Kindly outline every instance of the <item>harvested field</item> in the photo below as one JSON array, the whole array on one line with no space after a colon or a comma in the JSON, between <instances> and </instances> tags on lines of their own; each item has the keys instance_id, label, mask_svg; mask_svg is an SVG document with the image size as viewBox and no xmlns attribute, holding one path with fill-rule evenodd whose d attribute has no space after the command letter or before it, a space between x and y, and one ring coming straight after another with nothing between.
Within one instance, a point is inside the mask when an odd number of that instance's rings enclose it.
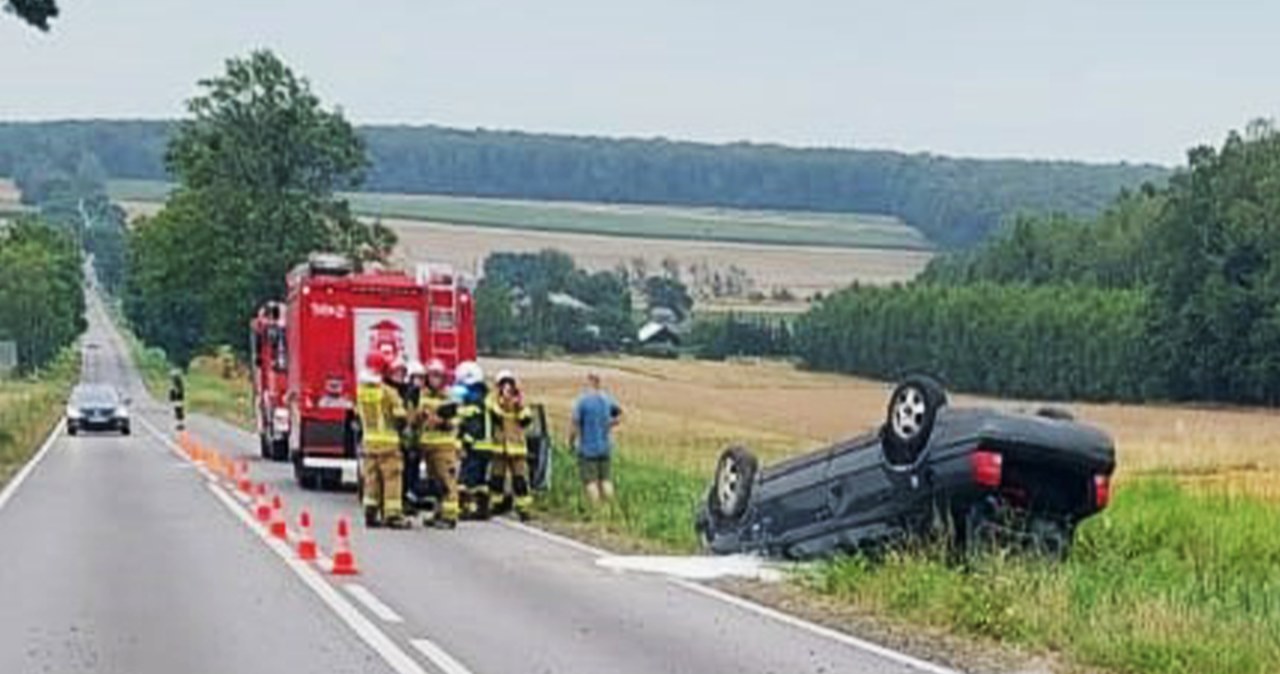
<instances>
[{"instance_id":1,"label":"harvested field","mask_svg":"<svg viewBox=\"0 0 1280 674\"><path fill-rule=\"evenodd\" d=\"M890 385L865 379L807 372L775 361L722 363L625 357L565 362L494 360L489 367L511 367L525 378L532 397L547 400L559 426L564 427L571 402L588 370L596 367L629 413L620 437L623 448L654 455L666 462L708 473L719 450L729 442L744 441L770 460L869 429L881 422ZM1117 442L1121 479L1140 473L1170 473L1187 483L1237 494L1263 495L1280 500L1280 452L1280 411L1272 410L1163 406L1067 404L1079 419L1099 426L1113 434ZM967 405L985 404L1008 408L1029 407L1034 403L961 396L955 402Z\"/></svg>"},{"instance_id":2,"label":"harvested field","mask_svg":"<svg viewBox=\"0 0 1280 674\"><path fill-rule=\"evenodd\" d=\"M760 289L785 288L802 297L843 287L856 280L868 283L886 283L909 280L923 269L932 255L923 251L788 246L656 239L500 229L406 220L382 220L399 234L401 243L399 255L410 260L448 260L464 269L477 269L492 252L532 252L547 248L556 248L571 254L580 265L592 270L608 270L642 257L650 270L658 270L664 258L674 258L682 268L705 264L709 269L724 271L735 265L746 271Z\"/></svg>"}]
</instances>

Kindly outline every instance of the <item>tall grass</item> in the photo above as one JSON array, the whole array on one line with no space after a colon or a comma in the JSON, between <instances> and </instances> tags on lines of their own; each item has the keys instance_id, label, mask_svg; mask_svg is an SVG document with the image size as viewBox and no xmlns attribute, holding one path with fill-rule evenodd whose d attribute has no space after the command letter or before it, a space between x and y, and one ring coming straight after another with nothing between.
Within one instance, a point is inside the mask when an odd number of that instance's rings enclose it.
<instances>
[{"instance_id":1,"label":"tall grass","mask_svg":"<svg viewBox=\"0 0 1280 674\"><path fill-rule=\"evenodd\" d=\"M592 505L586 498L578 474L576 457L558 446L554 451L552 487L538 498L539 511L553 518L572 521L599 534L623 539L628 543L650 549L677 552L694 552L698 546L693 523L694 513L706 487L705 481L695 474L622 454L613 459L613 469L617 495L613 503Z\"/></svg>"},{"instance_id":2,"label":"tall grass","mask_svg":"<svg viewBox=\"0 0 1280 674\"><path fill-rule=\"evenodd\" d=\"M61 418L69 390L78 378L80 357L69 349L44 370L29 378L10 381L0 381L0 485L5 484L31 456L49 431Z\"/></svg>"},{"instance_id":3,"label":"tall grass","mask_svg":"<svg viewBox=\"0 0 1280 674\"><path fill-rule=\"evenodd\" d=\"M1242 497L1189 492L1170 481L1146 480L1132 483L1120 492L1111 511L1082 525L1074 555L1061 566L1022 558L982 558L962 567L947 563L945 555L922 551L893 556L881 564L847 557L818 565L802 580L816 592L917 623L946 628L957 633L987 637L1035 649L1057 651L1079 664L1127 672L1210 672L1255 673L1280 671L1280 506Z\"/></svg>"}]
</instances>

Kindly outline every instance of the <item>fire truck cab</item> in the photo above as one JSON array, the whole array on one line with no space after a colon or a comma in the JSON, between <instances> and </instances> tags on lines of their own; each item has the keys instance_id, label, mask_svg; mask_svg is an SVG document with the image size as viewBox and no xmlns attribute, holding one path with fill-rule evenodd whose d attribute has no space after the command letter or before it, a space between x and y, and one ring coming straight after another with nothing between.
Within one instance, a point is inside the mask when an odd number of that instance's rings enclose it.
<instances>
[{"instance_id":1,"label":"fire truck cab","mask_svg":"<svg viewBox=\"0 0 1280 674\"><path fill-rule=\"evenodd\" d=\"M287 281L286 321L287 385L286 399L290 418L288 450L298 482L305 488L331 488L357 479L355 404L357 382L371 352L378 351L388 357L420 360L441 359L451 371L459 361L475 359L474 307L470 285L446 267L435 265L420 266L413 275L402 271L381 269L358 271L343 257L319 253L290 272Z\"/></svg>"},{"instance_id":2,"label":"fire truck cab","mask_svg":"<svg viewBox=\"0 0 1280 674\"><path fill-rule=\"evenodd\" d=\"M278 302L267 302L259 310L250 324L250 350L255 417L262 458L280 461L288 459L290 424L290 415L286 399L288 366L286 343L285 304Z\"/></svg>"}]
</instances>

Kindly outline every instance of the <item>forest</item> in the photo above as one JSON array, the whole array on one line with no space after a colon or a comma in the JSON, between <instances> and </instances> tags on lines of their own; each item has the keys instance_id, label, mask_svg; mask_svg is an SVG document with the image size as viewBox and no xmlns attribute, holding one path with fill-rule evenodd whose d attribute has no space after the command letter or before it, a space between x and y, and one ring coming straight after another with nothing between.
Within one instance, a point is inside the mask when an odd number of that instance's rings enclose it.
<instances>
[{"instance_id":1,"label":"forest","mask_svg":"<svg viewBox=\"0 0 1280 674\"><path fill-rule=\"evenodd\" d=\"M970 391L1030 397L1111 400L1192 400L1274 405L1280 402L1280 153L1280 134L1270 122L1259 121L1229 136L1220 148L1198 147L1189 152L1188 166L1172 176L1165 187L1149 186L1119 195L1099 217L1087 221L1063 216L1021 217L982 246L938 257L916 282L891 288L852 287L828 297L798 322L797 353L810 367L892 378L912 369L934 372L952 385Z\"/></svg>"},{"instance_id":2,"label":"forest","mask_svg":"<svg viewBox=\"0 0 1280 674\"><path fill-rule=\"evenodd\" d=\"M363 187L373 191L636 203L647 203L842 212L847 211L897 216L918 229L940 247L962 247L978 242L1009 218L1021 213L1095 216L1121 189L1163 183L1169 171L1157 166L1053 161L967 159L877 150L796 148L754 143L709 144L658 139L620 139L422 126L366 126L356 129L370 159ZM24 162L49 153L92 156L112 178L169 179L163 156L177 123L165 121L0 122L0 176L18 173Z\"/></svg>"}]
</instances>

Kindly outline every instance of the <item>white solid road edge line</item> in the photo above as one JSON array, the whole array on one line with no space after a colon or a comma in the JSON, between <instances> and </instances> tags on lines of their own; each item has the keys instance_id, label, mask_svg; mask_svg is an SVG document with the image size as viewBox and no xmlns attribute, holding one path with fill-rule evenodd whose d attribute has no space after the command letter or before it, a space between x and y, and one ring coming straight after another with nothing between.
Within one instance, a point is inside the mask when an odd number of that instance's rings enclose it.
<instances>
[{"instance_id":1,"label":"white solid road edge line","mask_svg":"<svg viewBox=\"0 0 1280 674\"><path fill-rule=\"evenodd\" d=\"M0 510L6 505L16 492L19 486L25 481L35 468L49 452L65 426L65 419L61 419L53 428L40 448L18 473L13 476L0 494Z\"/></svg>"},{"instance_id":2,"label":"white solid road edge line","mask_svg":"<svg viewBox=\"0 0 1280 674\"><path fill-rule=\"evenodd\" d=\"M743 609L797 628L879 656L917 670L934 674L961 674L956 670L938 665L869 641L858 638L841 631L826 627L738 596L686 579L667 577L668 581L689 591L736 606Z\"/></svg>"},{"instance_id":3,"label":"white solid road edge line","mask_svg":"<svg viewBox=\"0 0 1280 674\"><path fill-rule=\"evenodd\" d=\"M345 623L398 674L428 674L425 670L411 657L326 581L308 564L294 558L288 546L272 538L251 519L246 511L235 502L219 485L207 483L208 489L247 527L273 551L284 560L287 566Z\"/></svg>"},{"instance_id":4,"label":"white solid road edge line","mask_svg":"<svg viewBox=\"0 0 1280 674\"><path fill-rule=\"evenodd\" d=\"M667 576L666 580L683 589L723 602L815 635L832 640L857 649L868 652L920 671L932 674L959 674L956 670L941 666L892 649L766 606L750 600L718 590L695 581ZM497 519L502 525L583 553L607 558L612 553L591 545L535 527L505 519Z\"/></svg>"},{"instance_id":5,"label":"white solid road edge line","mask_svg":"<svg viewBox=\"0 0 1280 674\"><path fill-rule=\"evenodd\" d=\"M470 670L430 640L424 639L414 639L409 643L444 674L473 674Z\"/></svg>"},{"instance_id":6,"label":"white solid road edge line","mask_svg":"<svg viewBox=\"0 0 1280 674\"><path fill-rule=\"evenodd\" d=\"M206 481L206 487L232 514L275 553L345 624L398 674L428 674L420 665L319 575L311 565L295 558L289 546L273 538L252 519L247 511L214 480ZM177 454L181 455L179 448L150 423L140 419L145 427L161 442Z\"/></svg>"},{"instance_id":7,"label":"white solid road edge line","mask_svg":"<svg viewBox=\"0 0 1280 674\"><path fill-rule=\"evenodd\" d=\"M390 623L403 623L403 618L364 587L356 583L347 583L344 590L362 604L372 613L382 621Z\"/></svg>"}]
</instances>

